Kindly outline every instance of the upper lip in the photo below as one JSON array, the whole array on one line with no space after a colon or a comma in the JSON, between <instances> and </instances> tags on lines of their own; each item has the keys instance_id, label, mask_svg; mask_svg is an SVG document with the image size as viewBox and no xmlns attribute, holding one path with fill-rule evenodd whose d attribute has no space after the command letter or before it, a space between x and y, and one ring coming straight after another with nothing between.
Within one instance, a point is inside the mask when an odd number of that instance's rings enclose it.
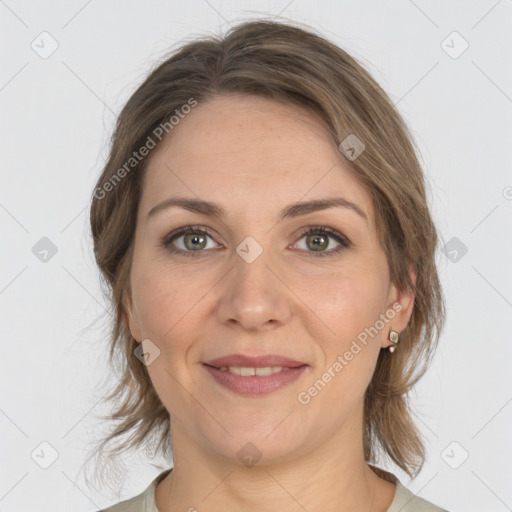
<instances>
[{"instance_id":1,"label":"upper lip","mask_svg":"<svg viewBox=\"0 0 512 512\"><path fill-rule=\"evenodd\" d=\"M294 368L307 365L307 363L302 362L278 355L273 354L258 356L249 356L241 354L232 354L208 361L204 364L218 368L225 367L274 367L278 366L283 367Z\"/></svg>"}]
</instances>

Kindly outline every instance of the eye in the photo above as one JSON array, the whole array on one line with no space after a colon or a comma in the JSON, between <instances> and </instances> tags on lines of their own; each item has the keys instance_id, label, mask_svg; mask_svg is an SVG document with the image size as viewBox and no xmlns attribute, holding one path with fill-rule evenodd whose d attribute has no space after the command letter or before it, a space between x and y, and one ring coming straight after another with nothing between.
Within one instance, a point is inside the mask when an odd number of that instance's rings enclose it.
<instances>
[{"instance_id":1,"label":"eye","mask_svg":"<svg viewBox=\"0 0 512 512\"><path fill-rule=\"evenodd\" d=\"M331 228L324 226L316 226L305 228L301 234L301 240L305 238L305 247L303 250L309 253L308 256L317 257L330 256L338 253L347 248L351 245L350 241L343 235L339 232ZM331 246L331 239L333 239L339 244L329 250L325 250ZM298 242L294 245L299 246Z\"/></svg>"},{"instance_id":2,"label":"eye","mask_svg":"<svg viewBox=\"0 0 512 512\"><path fill-rule=\"evenodd\" d=\"M188 225L178 229L165 236L161 241L161 245L172 253L182 254L186 256L199 256L203 249L211 249L216 247L215 245L211 246L208 246L208 238L213 238L206 229Z\"/></svg>"},{"instance_id":3,"label":"eye","mask_svg":"<svg viewBox=\"0 0 512 512\"><path fill-rule=\"evenodd\" d=\"M343 235L339 232L331 228L324 226L305 227L300 234L300 240L293 245L297 247L312 257L321 257L334 255L351 246L351 242ZM220 248L214 244L208 247L208 239L213 239L213 237L206 228L188 225L180 228L168 234L160 241L160 245L172 253L193 257L209 253L205 249L210 249ZM301 239L305 239L305 248L298 246ZM337 244L326 251L332 244L331 240L336 240Z\"/></svg>"}]
</instances>

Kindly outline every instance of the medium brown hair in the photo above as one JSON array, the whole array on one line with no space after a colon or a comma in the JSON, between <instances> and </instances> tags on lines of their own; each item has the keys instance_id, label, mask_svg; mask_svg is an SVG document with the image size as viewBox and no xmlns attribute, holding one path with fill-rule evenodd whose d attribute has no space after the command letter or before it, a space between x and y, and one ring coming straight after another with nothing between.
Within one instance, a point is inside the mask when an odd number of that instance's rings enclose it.
<instances>
[{"instance_id":1,"label":"medium brown hair","mask_svg":"<svg viewBox=\"0 0 512 512\"><path fill-rule=\"evenodd\" d=\"M347 165L372 197L380 241L386 253L392 282L400 289L414 290L415 300L411 318L394 353L381 349L373 377L366 391L364 410L364 452L367 463L375 462L379 451L385 453L412 478L418 474L425 460L425 451L420 433L414 423L408 401L409 391L424 374L433 356L444 320L444 303L435 263L438 237L428 208L423 173L411 135L392 102L368 72L349 54L311 29L291 23L259 20L240 23L223 37L215 36L192 40L180 48L154 69L130 98L119 115L112 139L110 154L93 193L90 215L95 257L105 283L114 318L110 339L110 364L120 370L120 380L105 400L121 401L107 419L117 421L116 426L101 442L97 453L102 453L108 443L132 434L110 452L111 458L129 448L146 447L150 439L156 439L155 452L167 457L172 454L169 414L156 393L145 367L133 352L138 345L131 335L124 316L123 302L128 291L137 214L144 173L151 155L130 167L126 166L133 153L143 146L157 129L193 99L201 103L221 94L256 95L305 108L324 122L337 146L351 133L364 143L366 149L353 161L347 158ZM411 282L410 267L416 275L416 283Z\"/></svg>"}]
</instances>

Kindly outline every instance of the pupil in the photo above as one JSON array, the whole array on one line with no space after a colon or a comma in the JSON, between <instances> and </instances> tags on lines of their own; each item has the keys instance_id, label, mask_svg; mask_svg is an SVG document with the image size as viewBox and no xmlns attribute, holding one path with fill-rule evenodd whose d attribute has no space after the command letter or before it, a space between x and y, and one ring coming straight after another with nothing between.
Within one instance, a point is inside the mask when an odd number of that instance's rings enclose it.
<instances>
[{"instance_id":1,"label":"pupil","mask_svg":"<svg viewBox=\"0 0 512 512\"><path fill-rule=\"evenodd\" d=\"M313 243L313 249L316 251L327 248L328 243L326 243L326 237L322 235L311 235L308 239L308 241L312 241ZM322 240L319 243L318 240Z\"/></svg>"},{"instance_id":2,"label":"pupil","mask_svg":"<svg viewBox=\"0 0 512 512\"><path fill-rule=\"evenodd\" d=\"M204 246L204 239L205 237L201 235L194 234L192 235L188 235L187 234L185 243L188 248L194 250L205 247ZM202 242L202 246L199 247L199 246L195 244L201 244ZM188 244L189 240L191 243L191 245Z\"/></svg>"}]
</instances>

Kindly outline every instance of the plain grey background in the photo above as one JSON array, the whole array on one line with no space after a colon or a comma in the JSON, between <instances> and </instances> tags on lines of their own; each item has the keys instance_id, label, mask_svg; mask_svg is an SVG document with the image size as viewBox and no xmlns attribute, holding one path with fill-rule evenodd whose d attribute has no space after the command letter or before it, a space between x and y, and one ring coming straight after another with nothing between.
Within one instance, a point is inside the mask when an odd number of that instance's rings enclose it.
<instances>
[{"instance_id":1,"label":"plain grey background","mask_svg":"<svg viewBox=\"0 0 512 512\"><path fill-rule=\"evenodd\" d=\"M512 179L510 154L512 127L512 1L326 1L294 0L273 1L193 0L186 2L156 0L151 2L82 0L37 2L0 0L0 107L1 158L0 225L1 232L0 303L3 356L0 360L0 511L93 511L141 492L158 472L143 455L126 458L125 472L116 495L85 486L83 464L91 441L106 427L97 416L106 412L99 404L103 391L99 384L109 372L106 362L108 319L93 258L88 222L89 198L105 159L115 116L149 70L176 42L209 32L225 32L231 24L254 17L278 15L311 25L362 62L396 103L419 145L429 185L429 198L446 249L438 254L439 268L447 299L448 319L434 363L411 397L420 428L426 438L428 458L422 473L412 482L394 466L387 466L414 492L453 512L512 510L511 461L512 387L510 375L512 298Z\"/></svg>"}]
</instances>

